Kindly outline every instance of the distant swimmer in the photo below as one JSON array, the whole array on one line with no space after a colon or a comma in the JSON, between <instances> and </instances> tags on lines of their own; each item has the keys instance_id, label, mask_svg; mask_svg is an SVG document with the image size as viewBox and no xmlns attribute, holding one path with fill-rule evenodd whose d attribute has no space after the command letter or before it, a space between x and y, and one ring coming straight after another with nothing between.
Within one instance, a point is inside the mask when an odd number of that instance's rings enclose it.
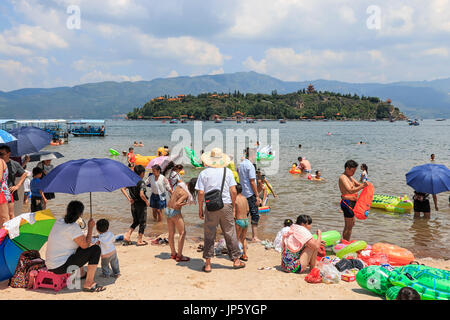
<instances>
[{"instance_id":1,"label":"distant swimmer","mask_svg":"<svg viewBox=\"0 0 450 320\"><path fill-rule=\"evenodd\" d=\"M435 154L431 154L431 156L430 161L434 162L435 160Z\"/></svg>"},{"instance_id":2,"label":"distant swimmer","mask_svg":"<svg viewBox=\"0 0 450 320\"><path fill-rule=\"evenodd\" d=\"M361 141L357 143L357 145L366 144L365 142Z\"/></svg>"},{"instance_id":3,"label":"distant swimmer","mask_svg":"<svg viewBox=\"0 0 450 320\"><path fill-rule=\"evenodd\" d=\"M139 147L143 147L144 145L142 141L140 141L138 145Z\"/></svg>"},{"instance_id":4,"label":"distant swimmer","mask_svg":"<svg viewBox=\"0 0 450 320\"><path fill-rule=\"evenodd\" d=\"M332 133L330 132L328 132L327 135L332 135Z\"/></svg>"},{"instance_id":5,"label":"distant swimmer","mask_svg":"<svg viewBox=\"0 0 450 320\"><path fill-rule=\"evenodd\" d=\"M133 146L136 147L138 147L139 146L137 142L138 141L134 141L134 142Z\"/></svg>"},{"instance_id":6,"label":"distant swimmer","mask_svg":"<svg viewBox=\"0 0 450 320\"><path fill-rule=\"evenodd\" d=\"M301 149L302 145L300 144L299 143L298 148Z\"/></svg>"},{"instance_id":7,"label":"distant swimmer","mask_svg":"<svg viewBox=\"0 0 450 320\"><path fill-rule=\"evenodd\" d=\"M324 180L321 175L321 173L318 169L315 173L315 176L312 177L312 180L317 181L322 181Z\"/></svg>"}]
</instances>

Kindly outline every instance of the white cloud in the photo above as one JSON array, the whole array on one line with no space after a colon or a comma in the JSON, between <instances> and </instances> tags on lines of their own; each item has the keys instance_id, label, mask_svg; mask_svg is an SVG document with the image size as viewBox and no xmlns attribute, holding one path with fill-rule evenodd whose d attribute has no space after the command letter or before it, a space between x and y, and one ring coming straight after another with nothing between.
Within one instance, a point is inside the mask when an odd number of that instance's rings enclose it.
<instances>
[{"instance_id":1,"label":"white cloud","mask_svg":"<svg viewBox=\"0 0 450 320\"><path fill-rule=\"evenodd\" d=\"M356 18L354 10L351 7L347 6L341 6L343 7L339 8L339 15L340 17L344 22L349 24L353 24L357 22L357 18Z\"/></svg>"},{"instance_id":2,"label":"white cloud","mask_svg":"<svg viewBox=\"0 0 450 320\"><path fill-rule=\"evenodd\" d=\"M224 74L224 70L221 66L221 68L214 70L209 73L209 75L213 75Z\"/></svg>"},{"instance_id":3,"label":"white cloud","mask_svg":"<svg viewBox=\"0 0 450 320\"><path fill-rule=\"evenodd\" d=\"M432 48L425 50L421 52L421 55L430 56L434 56L443 57L445 58L449 56L449 52L448 48L444 47L435 47L437 48Z\"/></svg>"},{"instance_id":4,"label":"white cloud","mask_svg":"<svg viewBox=\"0 0 450 320\"><path fill-rule=\"evenodd\" d=\"M17 27L13 27L12 29L8 30L3 33L4 37L8 43L15 45L19 45L31 47L44 50L48 50L54 48L59 48L59 49L68 47L68 43L63 39L56 34L52 32L45 30L39 26L31 26L22 24Z\"/></svg>"},{"instance_id":5,"label":"white cloud","mask_svg":"<svg viewBox=\"0 0 450 320\"><path fill-rule=\"evenodd\" d=\"M178 77L179 75L177 71L176 70L172 70L167 76L167 78Z\"/></svg>"},{"instance_id":6,"label":"white cloud","mask_svg":"<svg viewBox=\"0 0 450 320\"><path fill-rule=\"evenodd\" d=\"M0 36L0 54L1 54L9 56L16 56L31 55L32 51L28 49L10 44L4 37L1 33Z\"/></svg>"},{"instance_id":7,"label":"white cloud","mask_svg":"<svg viewBox=\"0 0 450 320\"><path fill-rule=\"evenodd\" d=\"M119 82L130 81L134 82L135 81L141 81L142 77L139 75L130 76L122 75L117 75L109 73L104 73L100 71L96 70L93 71L83 75L80 79L80 82L83 83L101 82L106 81L114 81Z\"/></svg>"},{"instance_id":8,"label":"white cloud","mask_svg":"<svg viewBox=\"0 0 450 320\"><path fill-rule=\"evenodd\" d=\"M101 68L104 69L110 69L114 67L121 66L125 66L129 65L133 63L132 59L117 60L111 61L100 60L86 59L80 59L73 62L72 65L73 68L78 71L87 71Z\"/></svg>"},{"instance_id":9,"label":"white cloud","mask_svg":"<svg viewBox=\"0 0 450 320\"><path fill-rule=\"evenodd\" d=\"M29 74L33 73L33 71L30 67L24 66L21 62L13 60L0 60L0 70L10 76L14 76L18 74Z\"/></svg>"}]
</instances>

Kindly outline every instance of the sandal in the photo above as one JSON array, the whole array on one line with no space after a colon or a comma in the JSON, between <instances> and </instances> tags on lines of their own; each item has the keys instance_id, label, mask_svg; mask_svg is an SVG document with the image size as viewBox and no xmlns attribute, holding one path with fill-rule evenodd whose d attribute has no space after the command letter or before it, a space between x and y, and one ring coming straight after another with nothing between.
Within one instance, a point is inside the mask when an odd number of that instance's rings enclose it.
<instances>
[{"instance_id":1,"label":"sandal","mask_svg":"<svg viewBox=\"0 0 450 320\"><path fill-rule=\"evenodd\" d=\"M137 246L144 246L148 245L148 242L144 240L143 243L139 244L138 242L136 245Z\"/></svg>"},{"instance_id":2,"label":"sandal","mask_svg":"<svg viewBox=\"0 0 450 320\"><path fill-rule=\"evenodd\" d=\"M99 286L96 282L92 287L88 288L83 288L83 291L86 292L98 292L105 291L106 289L105 287L101 286Z\"/></svg>"},{"instance_id":3,"label":"sandal","mask_svg":"<svg viewBox=\"0 0 450 320\"><path fill-rule=\"evenodd\" d=\"M126 246L132 245L132 241L128 240L123 240L123 244L121 245Z\"/></svg>"},{"instance_id":4,"label":"sandal","mask_svg":"<svg viewBox=\"0 0 450 320\"><path fill-rule=\"evenodd\" d=\"M246 255L242 255L240 258L240 260L244 261L248 261L248 257Z\"/></svg>"},{"instance_id":5,"label":"sandal","mask_svg":"<svg viewBox=\"0 0 450 320\"><path fill-rule=\"evenodd\" d=\"M241 263L237 266L235 265L233 265L233 269L238 269L245 268L246 265L242 262L238 261Z\"/></svg>"},{"instance_id":6,"label":"sandal","mask_svg":"<svg viewBox=\"0 0 450 320\"><path fill-rule=\"evenodd\" d=\"M200 244L197 249L197 252L202 252L204 248L202 244Z\"/></svg>"},{"instance_id":7,"label":"sandal","mask_svg":"<svg viewBox=\"0 0 450 320\"><path fill-rule=\"evenodd\" d=\"M211 270L206 270L205 267L206 267L205 264L202 268L202 272L203 271L207 273L209 273L213 270L209 269Z\"/></svg>"},{"instance_id":8,"label":"sandal","mask_svg":"<svg viewBox=\"0 0 450 320\"><path fill-rule=\"evenodd\" d=\"M170 259L172 259L176 260L177 259L177 255L176 254L174 255L170 255Z\"/></svg>"},{"instance_id":9,"label":"sandal","mask_svg":"<svg viewBox=\"0 0 450 320\"><path fill-rule=\"evenodd\" d=\"M177 262L185 262L190 261L190 258L185 256L180 256L182 257L177 256L176 259Z\"/></svg>"}]
</instances>

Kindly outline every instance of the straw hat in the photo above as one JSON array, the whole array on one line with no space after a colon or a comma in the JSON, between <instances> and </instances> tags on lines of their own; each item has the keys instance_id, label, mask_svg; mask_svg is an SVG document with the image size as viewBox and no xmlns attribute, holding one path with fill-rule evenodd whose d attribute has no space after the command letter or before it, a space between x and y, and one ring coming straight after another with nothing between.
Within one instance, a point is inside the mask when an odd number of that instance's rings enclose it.
<instances>
[{"instance_id":1,"label":"straw hat","mask_svg":"<svg viewBox=\"0 0 450 320\"><path fill-rule=\"evenodd\" d=\"M206 152L202 154L201 159L205 166L216 168L222 168L228 166L231 160L229 156L223 153L221 149L219 148L213 148L210 152Z\"/></svg>"}]
</instances>

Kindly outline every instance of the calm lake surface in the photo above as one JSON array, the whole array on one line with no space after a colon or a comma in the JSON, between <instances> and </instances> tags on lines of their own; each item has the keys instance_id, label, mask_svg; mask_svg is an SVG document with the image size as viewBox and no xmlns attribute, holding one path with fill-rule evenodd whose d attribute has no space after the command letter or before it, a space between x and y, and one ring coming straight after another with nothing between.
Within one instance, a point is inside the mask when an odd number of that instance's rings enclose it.
<instances>
[{"instance_id":1,"label":"calm lake surface","mask_svg":"<svg viewBox=\"0 0 450 320\"><path fill-rule=\"evenodd\" d=\"M450 166L450 121L423 120L419 126L410 126L405 122L372 122L292 121L282 125L277 121L263 121L251 124L224 121L224 123L202 122L203 132L212 128L220 130L225 138L226 129L267 129L270 137L270 129L279 129L280 150L276 155L279 160L278 174L268 177L277 194L279 199L270 198L269 203L272 209L269 215L262 215L259 228L259 238L273 240L286 218L296 219L299 214L309 214L313 219L313 231L343 230L344 220L339 207L340 194L338 187L338 177L343 171L344 163L349 159L368 164L369 178L378 194L407 195L411 198L414 191L406 183L405 175L412 167L429 162L431 152L436 154L436 163ZM450 258L450 210L449 199L450 191L438 195L439 212L435 211L432 203L431 220L414 219L412 214L393 214L380 209L372 209L367 221L357 220L353 230L352 239L364 240L370 244L378 242L389 242L409 249L418 257ZM142 141L145 147L135 148L135 153L154 156L157 148L166 144L172 149L177 143L170 140L174 129L188 129L191 133L195 130L193 122L173 124L150 121L107 121L107 136L103 138L70 137L69 143L62 146L50 146L45 149L61 152L66 157L52 161L55 165L71 160L85 158L103 158L109 156L109 147L119 151L126 150L136 141ZM109 218L112 232L119 234L126 232L132 221L129 203L118 189L111 193L92 193L94 219ZM306 157L311 163L313 171L320 170L326 182L310 182L305 175L292 175L287 172L298 156ZM84 220L89 218L89 194L75 195L57 194L57 198L49 203L49 207L57 217L63 216L68 201L75 199L83 201L86 206ZM183 213L189 238L203 236L202 221L198 217L197 206L183 207ZM155 223L149 207L146 235L156 235L167 232L166 222ZM185 164L185 182L199 174L200 170ZM125 157L119 156L117 160L126 163ZM356 145L360 140L368 143L363 145ZM236 168L241 154L235 158ZM354 177L359 180L359 168ZM209 145L208 140L202 147Z\"/></svg>"}]
</instances>

